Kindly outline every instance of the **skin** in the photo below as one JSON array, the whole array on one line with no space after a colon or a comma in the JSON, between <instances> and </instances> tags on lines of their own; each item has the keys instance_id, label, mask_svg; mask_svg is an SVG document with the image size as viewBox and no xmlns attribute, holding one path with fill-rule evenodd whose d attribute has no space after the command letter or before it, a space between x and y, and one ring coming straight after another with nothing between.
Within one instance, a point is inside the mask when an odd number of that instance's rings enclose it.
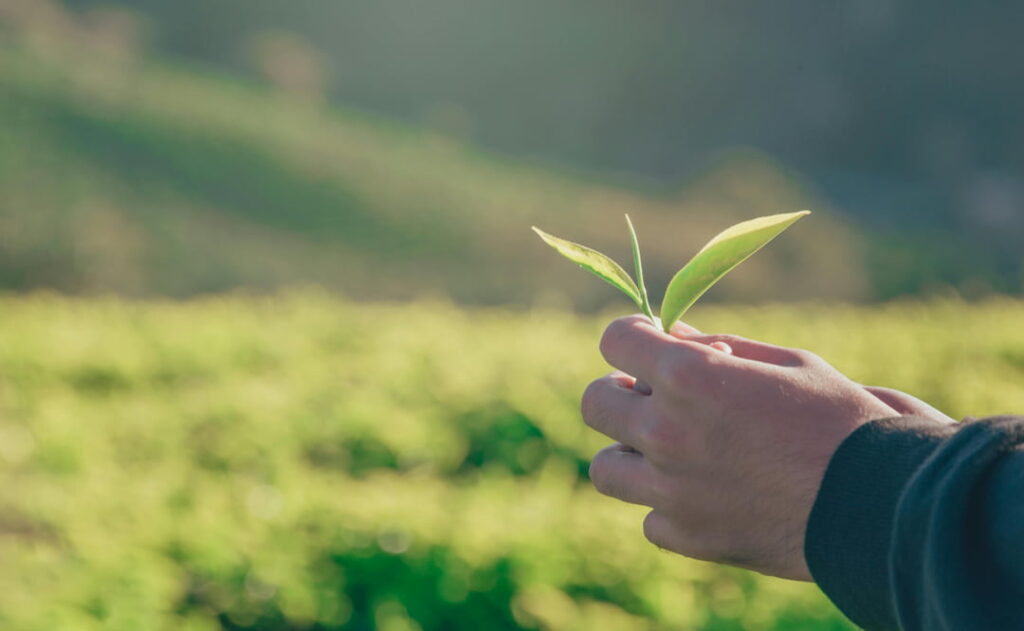
<instances>
[{"instance_id":1,"label":"skin","mask_svg":"<svg viewBox=\"0 0 1024 631\"><path fill-rule=\"evenodd\" d=\"M829 461L841 442L859 426L873 420L910 414L929 417L947 424L954 420L915 398L899 391L858 385L811 352L771 345L730 335L705 335L684 324L676 324L671 334L664 333L640 314L612 321L599 344L606 361L619 370L590 383L582 398L582 412L585 423L618 442L595 454L589 475L600 493L652 508L642 525L645 536L657 546L692 558L729 564L788 579L812 580L803 552L807 519Z\"/></svg>"}]
</instances>

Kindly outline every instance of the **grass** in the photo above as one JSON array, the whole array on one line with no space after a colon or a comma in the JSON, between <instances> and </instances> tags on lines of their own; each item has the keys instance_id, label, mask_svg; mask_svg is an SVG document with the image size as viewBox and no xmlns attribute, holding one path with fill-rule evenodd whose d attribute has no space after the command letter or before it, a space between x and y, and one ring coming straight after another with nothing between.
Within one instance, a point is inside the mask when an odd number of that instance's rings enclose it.
<instances>
[{"instance_id":1,"label":"grass","mask_svg":"<svg viewBox=\"0 0 1024 631\"><path fill-rule=\"evenodd\" d=\"M607 371L595 348L605 318L582 318L557 310L465 310L443 302L361 305L316 292L293 292L260 298L232 295L185 302L68 299L46 294L0 299L0 586L0 627L17 631L52 629L521 629L851 629L816 588L688 560L655 550L641 536L642 510L597 495L586 480L587 459L605 442L578 419L578 396L589 380ZM1022 304L1006 300L970 306L951 300L861 308L826 304L753 308L697 307L687 319L704 330L733 332L814 350L861 382L907 389L956 417L1021 411Z\"/></svg>"}]
</instances>

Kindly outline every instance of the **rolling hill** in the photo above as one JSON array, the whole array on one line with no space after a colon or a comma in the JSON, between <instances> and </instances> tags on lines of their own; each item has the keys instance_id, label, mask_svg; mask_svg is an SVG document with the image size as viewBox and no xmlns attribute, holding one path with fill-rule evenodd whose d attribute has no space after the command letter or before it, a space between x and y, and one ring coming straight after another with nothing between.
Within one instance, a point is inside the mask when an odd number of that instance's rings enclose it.
<instances>
[{"instance_id":1,"label":"rolling hill","mask_svg":"<svg viewBox=\"0 0 1024 631\"><path fill-rule=\"evenodd\" d=\"M860 298L869 295L866 266L856 233L792 175L763 155L737 153L729 156L671 194L653 193L634 183L612 183L492 156L432 131L405 127L274 88L163 61L103 33L95 23L77 20L50 4L51 13L25 10L11 13L0 28L0 285L10 290L49 288L67 292L183 296L240 288L263 289L296 284L319 284L358 299L400 299L428 295L481 304L521 304L568 299L585 310L619 299L614 293L557 260L529 231L531 223L625 259L629 256L622 213L633 216L648 260L650 283L656 289L707 239L730 223L752 216L810 208L818 212L715 289L711 299Z\"/></svg>"}]
</instances>

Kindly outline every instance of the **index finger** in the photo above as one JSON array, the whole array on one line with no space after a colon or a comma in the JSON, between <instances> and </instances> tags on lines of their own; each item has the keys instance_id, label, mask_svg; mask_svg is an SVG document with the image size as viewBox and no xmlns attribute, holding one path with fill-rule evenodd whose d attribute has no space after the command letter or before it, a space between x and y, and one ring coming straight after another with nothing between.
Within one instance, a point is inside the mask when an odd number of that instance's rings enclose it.
<instances>
[{"instance_id":1,"label":"index finger","mask_svg":"<svg viewBox=\"0 0 1024 631\"><path fill-rule=\"evenodd\" d=\"M609 364L636 378L655 384L676 380L682 367L707 366L712 355L726 355L701 343L689 341L664 333L643 316L634 315L616 319L606 328L600 343L601 353Z\"/></svg>"}]
</instances>

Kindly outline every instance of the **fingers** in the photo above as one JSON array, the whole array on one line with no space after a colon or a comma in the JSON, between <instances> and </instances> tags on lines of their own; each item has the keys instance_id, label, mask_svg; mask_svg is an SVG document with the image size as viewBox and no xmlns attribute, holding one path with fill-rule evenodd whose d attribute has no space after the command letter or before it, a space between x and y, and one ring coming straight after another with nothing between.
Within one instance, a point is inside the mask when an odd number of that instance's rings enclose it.
<instances>
[{"instance_id":1,"label":"fingers","mask_svg":"<svg viewBox=\"0 0 1024 631\"><path fill-rule=\"evenodd\" d=\"M702 336L703 333L691 325L682 321L678 321L671 327L671 335L683 339L689 338L695 336ZM723 341L714 341L709 344L710 347L728 354L732 354L732 349L730 345Z\"/></svg>"},{"instance_id":2,"label":"fingers","mask_svg":"<svg viewBox=\"0 0 1024 631\"><path fill-rule=\"evenodd\" d=\"M739 336L723 334L686 335L685 339L691 341L719 348L724 351L727 347L734 356L739 358L782 366L789 366L793 367L806 365L812 355L805 351L783 347L744 338Z\"/></svg>"},{"instance_id":3,"label":"fingers","mask_svg":"<svg viewBox=\"0 0 1024 631\"><path fill-rule=\"evenodd\" d=\"M644 536L652 543L660 548L674 552L694 559L710 561L720 561L723 557L722 551L707 538L696 538L691 536L666 514L655 509L647 515L643 523Z\"/></svg>"},{"instance_id":4,"label":"fingers","mask_svg":"<svg viewBox=\"0 0 1024 631\"><path fill-rule=\"evenodd\" d=\"M677 337L683 337L691 335L701 335L701 331L691 325L680 320L675 322L671 328L671 334Z\"/></svg>"},{"instance_id":5,"label":"fingers","mask_svg":"<svg viewBox=\"0 0 1024 631\"><path fill-rule=\"evenodd\" d=\"M665 515L656 511L651 511L646 517L643 523L643 528L644 536L652 543L660 548L683 553L679 550L677 529Z\"/></svg>"},{"instance_id":6,"label":"fingers","mask_svg":"<svg viewBox=\"0 0 1024 631\"><path fill-rule=\"evenodd\" d=\"M642 391L634 388L634 379L621 373L612 373L592 382L584 392L581 403L582 416L587 425L607 436L629 445L640 447L639 443L640 437L636 427L642 403L648 396Z\"/></svg>"},{"instance_id":7,"label":"fingers","mask_svg":"<svg viewBox=\"0 0 1024 631\"><path fill-rule=\"evenodd\" d=\"M955 423L956 421L930 405L906 393L894 389L872 386L864 386L867 391L902 415L911 415L924 417L945 423Z\"/></svg>"},{"instance_id":8,"label":"fingers","mask_svg":"<svg viewBox=\"0 0 1024 631\"><path fill-rule=\"evenodd\" d=\"M654 490L656 486L656 474L642 454L632 450L621 444L614 444L599 451L592 460L589 472L590 478L596 489L601 493L629 503L652 506L657 500Z\"/></svg>"},{"instance_id":9,"label":"fingers","mask_svg":"<svg viewBox=\"0 0 1024 631\"><path fill-rule=\"evenodd\" d=\"M709 344L709 346L727 354L733 354L732 347L727 343L723 341L716 341Z\"/></svg>"},{"instance_id":10,"label":"fingers","mask_svg":"<svg viewBox=\"0 0 1024 631\"><path fill-rule=\"evenodd\" d=\"M600 350L609 364L655 387L659 384L675 382L689 368L711 368L707 360L714 354L723 354L702 344L664 333L642 316L629 316L614 320L606 329L600 344Z\"/></svg>"}]
</instances>

